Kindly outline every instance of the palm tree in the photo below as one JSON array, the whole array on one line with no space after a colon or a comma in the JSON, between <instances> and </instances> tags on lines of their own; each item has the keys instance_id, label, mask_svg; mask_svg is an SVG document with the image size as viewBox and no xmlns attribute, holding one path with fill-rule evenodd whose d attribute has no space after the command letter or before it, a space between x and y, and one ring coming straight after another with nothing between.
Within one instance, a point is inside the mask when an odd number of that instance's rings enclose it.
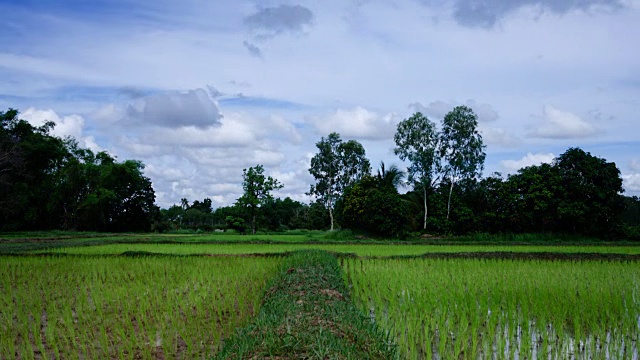
<instances>
[{"instance_id":1,"label":"palm tree","mask_svg":"<svg viewBox=\"0 0 640 360\"><path fill-rule=\"evenodd\" d=\"M380 164L380 169L378 169L376 179L379 186L384 187L390 187L395 189L403 183L404 176L405 176L404 172L399 169L396 165L391 165L389 169L385 169L385 165L382 160Z\"/></svg>"}]
</instances>

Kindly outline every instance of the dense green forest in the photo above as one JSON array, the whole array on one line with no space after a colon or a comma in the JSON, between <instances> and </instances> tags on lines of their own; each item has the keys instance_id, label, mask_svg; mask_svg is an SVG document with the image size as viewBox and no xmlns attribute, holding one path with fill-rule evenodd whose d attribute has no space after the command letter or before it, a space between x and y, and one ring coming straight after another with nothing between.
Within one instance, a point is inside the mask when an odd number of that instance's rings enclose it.
<instances>
[{"instance_id":1,"label":"dense green forest","mask_svg":"<svg viewBox=\"0 0 640 360\"><path fill-rule=\"evenodd\" d=\"M55 124L49 122L38 128L19 118L16 109L0 113L0 230L29 230L166 231L189 230L211 231L232 230L240 232L281 231L296 229L350 229L367 235L400 237L422 233L448 234L485 233L566 233L611 238L640 239L640 198L623 196L622 179L616 165L578 148L569 148L551 163L527 167L506 178L499 174L481 178L485 156L485 146L477 129L477 117L471 108L460 105L447 114L439 127L419 112L399 123L394 138L396 155L409 165L406 174L394 165L388 166L382 163L373 172L363 146L355 140L343 141L337 132L319 140L309 171L316 180L307 193L316 199L308 205L288 198L275 198L271 193L283 186L278 180L264 175L265 168L259 164L244 170L242 175L243 195L232 205L213 209L211 198L192 201L185 199L167 209L158 209L150 179L143 175L144 165L136 160L119 161L104 151L96 153L80 147L74 138L61 139L49 134ZM403 195L397 191L402 183L412 189Z\"/></svg>"}]
</instances>

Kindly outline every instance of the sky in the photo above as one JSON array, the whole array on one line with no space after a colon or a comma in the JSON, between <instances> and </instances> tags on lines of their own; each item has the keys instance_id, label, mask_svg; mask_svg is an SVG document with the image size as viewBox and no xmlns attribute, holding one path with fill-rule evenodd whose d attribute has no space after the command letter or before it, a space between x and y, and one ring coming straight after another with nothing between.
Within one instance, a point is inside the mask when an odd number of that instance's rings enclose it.
<instances>
[{"instance_id":1,"label":"sky","mask_svg":"<svg viewBox=\"0 0 640 360\"><path fill-rule=\"evenodd\" d=\"M314 181L308 171L311 157L316 153L315 143L332 132L338 132L344 140L355 139L362 143L375 170L380 162L406 167L393 153L396 124L419 110L437 124L457 105L468 105L479 115L479 128L486 146L485 177L497 171L506 176L525 166L549 162L572 146L616 163L622 174L626 196L640 194L640 0L327 0L323 1L165 0L0 0L0 13L7 14L0 25L0 110L19 109L20 117L37 126L48 119L57 123L53 135L75 137L82 146L97 151L106 150L120 160L137 159L146 165L144 173L152 180L159 206L166 208L186 197L189 201L211 198L215 207L233 204L241 194L242 169L260 164L285 186L274 195L307 202L309 187Z\"/></svg>"}]
</instances>

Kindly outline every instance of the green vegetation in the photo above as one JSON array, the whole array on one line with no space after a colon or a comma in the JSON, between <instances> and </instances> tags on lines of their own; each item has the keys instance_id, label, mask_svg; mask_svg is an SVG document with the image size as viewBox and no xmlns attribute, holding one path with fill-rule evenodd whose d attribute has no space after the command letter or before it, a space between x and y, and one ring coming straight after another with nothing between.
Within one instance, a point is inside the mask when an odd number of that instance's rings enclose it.
<instances>
[{"instance_id":1,"label":"green vegetation","mask_svg":"<svg viewBox=\"0 0 640 360\"><path fill-rule=\"evenodd\" d=\"M257 224L257 220L258 210L268 202L273 200L271 193L274 190L280 189L284 186L278 180L264 174L264 167L260 165L243 170L243 195L237 200L238 206L248 209L249 215L251 219L251 226L252 234L256 234Z\"/></svg>"},{"instance_id":2,"label":"green vegetation","mask_svg":"<svg viewBox=\"0 0 640 360\"><path fill-rule=\"evenodd\" d=\"M342 259L346 280L352 289L354 298L361 310L370 314L372 321L392 332L403 358L411 359L452 358L571 358L630 358L638 352L635 343L639 335L638 320L640 316L640 268L637 262L558 261L459 259L349 259Z\"/></svg>"},{"instance_id":3,"label":"green vegetation","mask_svg":"<svg viewBox=\"0 0 640 360\"><path fill-rule=\"evenodd\" d=\"M19 358L26 359L38 357L62 359L93 358L201 358L214 355L219 348L221 340L231 335L236 327L244 325L258 311L262 294L268 279L272 277L282 260L278 258L263 259L259 258L155 257L83 257L45 256L41 257L0 257L0 358Z\"/></svg>"},{"instance_id":4,"label":"green vegetation","mask_svg":"<svg viewBox=\"0 0 640 360\"><path fill-rule=\"evenodd\" d=\"M235 337L227 341L217 357L223 359L389 359L394 357L395 348L371 322L358 311L351 302L349 293L342 279L342 273L336 258L325 252L306 251L293 254L287 259L282 271L269 288L258 316L249 326L239 331Z\"/></svg>"},{"instance_id":5,"label":"green vegetation","mask_svg":"<svg viewBox=\"0 0 640 360\"><path fill-rule=\"evenodd\" d=\"M394 138L396 155L410 164L407 170L410 191L403 195L396 191L404 173L394 166L373 175L363 145L354 140L343 141L338 133L331 133L316 143L318 151L311 159L309 171L315 180L308 191L317 201L306 204L288 198L275 200L271 193L283 186L277 180L265 175L266 170L261 164L246 169L242 175L243 194L233 205L214 208L210 197L191 202L185 198L167 209L159 209L155 204L155 194L150 179L143 174L144 165L136 160L119 161L105 150L97 153L81 148L74 138L61 139L51 134L55 124L50 122L36 128L18 117L18 111L10 109L0 115L0 231L75 230L109 232L215 232L232 230L238 233L283 232L293 229L323 230L340 228L375 237L409 238L418 232L443 235L549 233L637 241L640 237L640 200L636 197L624 197L620 172L616 165L579 148L569 148L551 163L527 167L506 178L497 173L482 179L485 155L483 140L477 129L477 115L469 107L457 106L445 115L439 128L424 115L417 113L399 123Z\"/></svg>"},{"instance_id":6,"label":"green vegetation","mask_svg":"<svg viewBox=\"0 0 640 360\"><path fill-rule=\"evenodd\" d=\"M417 239L413 241L445 243L440 245L407 241L359 239L352 232L300 232L276 235L134 235L54 233L37 233L37 238L21 238L11 235L0 240L0 252L13 252L0 258L0 358L8 357L103 358L297 358L479 358L494 357L501 358L565 358L569 356L627 358L635 351L632 340L638 337L637 320L640 316L640 246L613 246L584 239L513 235L496 238L485 234L461 239Z\"/></svg>"},{"instance_id":7,"label":"green vegetation","mask_svg":"<svg viewBox=\"0 0 640 360\"><path fill-rule=\"evenodd\" d=\"M144 166L140 161L128 160L120 162L103 150L95 155L90 149L81 149L74 138L61 139L49 134L56 124L49 122L40 127L34 127L26 121L18 119L18 111L10 109L6 112L0 112L0 188L2 192L0 199L0 230L27 230L68 229L98 231L149 231L154 218L159 212L155 204L155 195L150 179L143 175Z\"/></svg>"},{"instance_id":8,"label":"green vegetation","mask_svg":"<svg viewBox=\"0 0 640 360\"><path fill-rule=\"evenodd\" d=\"M513 246L457 245L411 245L357 244L247 244L243 243L231 244L117 244L94 246L70 247L34 251L37 253L43 253L89 255L116 255L128 252L147 252L151 253L185 255L196 254L209 254L228 255L282 253L303 250L322 250L331 252L371 257L406 256L417 256L425 254L488 253L539 253L562 254L617 254L640 255L640 246L541 246L529 245Z\"/></svg>"}]
</instances>

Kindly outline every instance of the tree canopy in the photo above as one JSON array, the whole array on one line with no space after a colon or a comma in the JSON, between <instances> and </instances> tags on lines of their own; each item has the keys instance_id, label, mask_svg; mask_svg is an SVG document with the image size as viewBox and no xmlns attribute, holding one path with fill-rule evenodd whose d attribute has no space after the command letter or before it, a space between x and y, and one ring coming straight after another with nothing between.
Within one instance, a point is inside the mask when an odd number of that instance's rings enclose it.
<instances>
[{"instance_id":1,"label":"tree canopy","mask_svg":"<svg viewBox=\"0 0 640 360\"><path fill-rule=\"evenodd\" d=\"M312 195L328 209L331 222L331 230L334 230L334 219L333 212L336 200L340 197L345 189L350 186L369 173L371 167L369 161L366 156L364 147L358 142L354 140L343 142L338 133L332 133L326 138L322 137L316 145L318 149L318 153L312 157L309 170L310 174L314 176L316 183L311 185L309 194Z\"/></svg>"},{"instance_id":2,"label":"tree canopy","mask_svg":"<svg viewBox=\"0 0 640 360\"><path fill-rule=\"evenodd\" d=\"M94 154L90 149L81 149L73 138L61 139L49 134L56 124L49 122L37 128L18 118L18 111L10 109L6 112L0 112L0 190L3 194L0 206L0 227L5 230L68 229L108 231L149 231L159 209L155 205L155 195L150 179L143 175L144 164L135 160L118 161L106 152Z\"/></svg>"},{"instance_id":3,"label":"tree canopy","mask_svg":"<svg viewBox=\"0 0 640 360\"><path fill-rule=\"evenodd\" d=\"M263 205L268 201L273 199L271 192L278 189L282 188L283 186L278 180L264 174L264 167L260 164L243 170L243 194L237 201L240 206L246 207L249 211L251 217L252 233L256 234L257 225L256 221L257 217L258 208Z\"/></svg>"}]
</instances>

